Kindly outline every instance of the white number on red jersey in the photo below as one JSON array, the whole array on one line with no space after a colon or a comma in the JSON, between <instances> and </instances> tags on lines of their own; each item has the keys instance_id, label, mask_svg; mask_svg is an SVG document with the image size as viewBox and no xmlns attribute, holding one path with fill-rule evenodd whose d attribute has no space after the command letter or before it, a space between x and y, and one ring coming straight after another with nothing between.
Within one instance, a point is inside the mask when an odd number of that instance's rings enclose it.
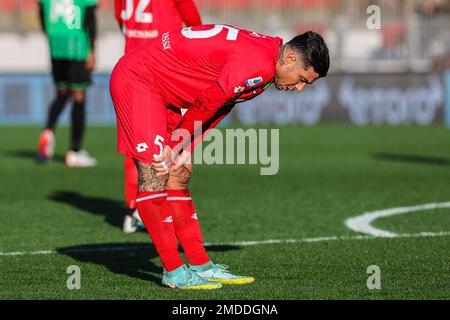
<instances>
[{"instance_id":1,"label":"white number on red jersey","mask_svg":"<svg viewBox=\"0 0 450 320\"><path fill-rule=\"evenodd\" d=\"M153 156L154 158L162 156L164 147L163 146L164 138L159 135L156 135L154 142L158 147L159 145L159 154L153 154Z\"/></svg>"},{"instance_id":2,"label":"white number on red jersey","mask_svg":"<svg viewBox=\"0 0 450 320\"><path fill-rule=\"evenodd\" d=\"M239 34L239 29L237 29L233 27L225 25L215 25L212 29L208 30L192 30L192 27L183 28L181 32L184 37L191 39L204 39L213 37L217 35L225 29L227 29L228 30L226 38L226 40L230 40L232 41L237 40L238 32Z\"/></svg>"},{"instance_id":3,"label":"white number on red jersey","mask_svg":"<svg viewBox=\"0 0 450 320\"><path fill-rule=\"evenodd\" d=\"M146 8L150 5L151 0L139 0L137 5L136 7L135 18L136 22L141 23L152 23L153 21L153 17L152 13L146 12L145 13ZM124 21L128 21L132 16L135 9L134 6L134 0L126 0L126 4L125 9L121 11L121 19Z\"/></svg>"}]
</instances>

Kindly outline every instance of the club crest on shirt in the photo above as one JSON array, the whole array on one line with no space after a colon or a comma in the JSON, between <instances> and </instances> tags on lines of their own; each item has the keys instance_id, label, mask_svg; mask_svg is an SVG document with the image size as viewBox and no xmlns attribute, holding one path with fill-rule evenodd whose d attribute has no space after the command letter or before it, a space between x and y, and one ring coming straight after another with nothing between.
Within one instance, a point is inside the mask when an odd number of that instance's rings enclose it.
<instances>
[{"instance_id":1,"label":"club crest on shirt","mask_svg":"<svg viewBox=\"0 0 450 320\"><path fill-rule=\"evenodd\" d=\"M251 87L256 85L262 82L263 80L263 79L260 75L260 77L249 79L244 81L244 82L247 87Z\"/></svg>"},{"instance_id":2,"label":"club crest on shirt","mask_svg":"<svg viewBox=\"0 0 450 320\"><path fill-rule=\"evenodd\" d=\"M238 86L234 88L234 93L236 94L240 92L244 91L244 87L240 86Z\"/></svg>"},{"instance_id":3,"label":"club crest on shirt","mask_svg":"<svg viewBox=\"0 0 450 320\"><path fill-rule=\"evenodd\" d=\"M254 89L252 92L254 95L258 95L262 93L265 90L271 85L271 81L267 81L267 82L260 86Z\"/></svg>"}]
</instances>

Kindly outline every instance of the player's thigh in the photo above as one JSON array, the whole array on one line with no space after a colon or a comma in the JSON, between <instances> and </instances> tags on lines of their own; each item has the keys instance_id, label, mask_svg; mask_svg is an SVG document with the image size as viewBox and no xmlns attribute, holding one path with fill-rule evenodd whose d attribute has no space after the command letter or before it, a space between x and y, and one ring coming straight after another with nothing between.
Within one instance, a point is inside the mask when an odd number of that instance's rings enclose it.
<instances>
[{"instance_id":1,"label":"player's thigh","mask_svg":"<svg viewBox=\"0 0 450 320\"><path fill-rule=\"evenodd\" d=\"M160 95L155 91L137 87L133 92L132 107L133 145L134 153L133 158L149 163L151 163L155 157L160 157L167 142L167 110Z\"/></svg>"},{"instance_id":2,"label":"player's thigh","mask_svg":"<svg viewBox=\"0 0 450 320\"><path fill-rule=\"evenodd\" d=\"M167 110L160 95L155 91L144 88L135 87L132 96L131 112L132 130L131 142L127 154L135 160L138 171L139 191L160 191L165 190L168 176L157 176L157 172L151 163L155 157L161 156L166 143L167 127Z\"/></svg>"},{"instance_id":3,"label":"player's thigh","mask_svg":"<svg viewBox=\"0 0 450 320\"><path fill-rule=\"evenodd\" d=\"M85 61L72 60L68 62L68 79L69 87L74 91L82 91L88 88L91 83L92 72L87 69Z\"/></svg>"},{"instance_id":4,"label":"player's thigh","mask_svg":"<svg viewBox=\"0 0 450 320\"><path fill-rule=\"evenodd\" d=\"M69 72L68 67L68 62L67 60L59 59L51 59L52 73L52 77L56 87L59 90L64 90L68 89L68 83L69 79L68 72Z\"/></svg>"},{"instance_id":5,"label":"player's thigh","mask_svg":"<svg viewBox=\"0 0 450 320\"><path fill-rule=\"evenodd\" d=\"M154 158L161 155L163 149L166 144L167 128L167 113L161 97L158 93L150 88L144 88L140 87L134 82L128 81L117 73L113 72L111 79L110 86L111 94L116 114L118 133L118 151L144 163L152 163Z\"/></svg>"}]
</instances>

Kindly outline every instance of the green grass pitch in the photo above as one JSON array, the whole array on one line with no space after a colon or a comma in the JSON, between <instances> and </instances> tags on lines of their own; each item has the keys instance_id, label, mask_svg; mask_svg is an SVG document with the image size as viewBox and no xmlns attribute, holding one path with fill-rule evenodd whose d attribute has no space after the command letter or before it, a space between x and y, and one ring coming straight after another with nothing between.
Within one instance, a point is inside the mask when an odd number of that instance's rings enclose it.
<instances>
[{"instance_id":1,"label":"green grass pitch","mask_svg":"<svg viewBox=\"0 0 450 320\"><path fill-rule=\"evenodd\" d=\"M121 230L123 207L123 157L115 152L116 129L92 126L87 130L86 147L99 161L99 167L87 169L71 169L64 167L62 159L67 143L68 129L57 130L57 157L51 165L39 166L33 160L39 128L15 127L0 127L0 299L433 299L450 299L450 236L358 239L359 234L347 228L344 221L348 218L370 211L429 203L450 201L450 130L442 127L368 127L364 128L324 125L316 127L284 127L280 129L280 172L274 176L259 176L259 166L251 165L195 166L191 188L206 242L228 244L208 247L210 256L214 261L230 265L233 272L255 276L257 282L240 286L228 286L212 291L179 291L160 287L161 265L146 233L124 235ZM450 232L450 209L436 209L377 219L372 226L398 233ZM75 264L81 269L81 290L69 290L66 285L67 277L66 268ZM381 290L369 290L366 285L369 275L366 271L371 264L381 268ZM237 242L313 238L336 237L324 241L244 245Z\"/></svg>"}]
</instances>

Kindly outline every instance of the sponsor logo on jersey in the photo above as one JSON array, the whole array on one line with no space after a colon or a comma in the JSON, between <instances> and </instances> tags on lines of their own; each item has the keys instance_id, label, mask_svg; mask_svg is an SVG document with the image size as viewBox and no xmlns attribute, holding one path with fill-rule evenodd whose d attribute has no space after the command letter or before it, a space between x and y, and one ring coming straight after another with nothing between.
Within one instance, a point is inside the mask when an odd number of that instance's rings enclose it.
<instances>
[{"instance_id":1,"label":"sponsor logo on jersey","mask_svg":"<svg viewBox=\"0 0 450 320\"><path fill-rule=\"evenodd\" d=\"M265 90L271 85L271 81L269 81L267 82L260 87L255 89L255 90L252 91L253 94L256 95L260 94Z\"/></svg>"},{"instance_id":2,"label":"sponsor logo on jersey","mask_svg":"<svg viewBox=\"0 0 450 320\"><path fill-rule=\"evenodd\" d=\"M129 38L139 38L144 39L151 38L155 38L159 35L157 30L142 30L126 29L126 26L123 26L122 32Z\"/></svg>"},{"instance_id":3,"label":"sponsor logo on jersey","mask_svg":"<svg viewBox=\"0 0 450 320\"><path fill-rule=\"evenodd\" d=\"M173 221L173 220L172 216L169 216L162 221L162 222L167 223L172 223Z\"/></svg>"},{"instance_id":4,"label":"sponsor logo on jersey","mask_svg":"<svg viewBox=\"0 0 450 320\"><path fill-rule=\"evenodd\" d=\"M240 92L244 91L245 88L241 86L238 86L234 88L234 93L236 94Z\"/></svg>"},{"instance_id":5,"label":"sponsor logo on jersey","mask_svg":"<svg viewBox=\"0 0 450 320\"><path fill-rule=\"evenodd\" d=\"M169 49L171 48L169 34L170 36L169 32L167 32L163 34L161 38L162 43L164 51L165 50Z\"/></svg>"},{"instance_id":6,"label":"sponsor logo on jersey","mask_svg":"<svg viewBox=\"0 0 450 320\"><path fill-rule=\"evenodd\" d=\"M136 149L138 153L144 152L148 149L148 145L144 142L145 143L141 143L137 144Z\"/></svg>"},{"instance_id":7,"label":"sponsor logo on jersey","mask_svg":"<svg viewBox=\"0 0 450 320\"><path fill-rule=\"evenodd\" d=\"M262 76L250 79L244 81L246 82L244 82L247 87L251 87L256 85L262 82L263 80Z\"/></svg>"}]
</instances>

